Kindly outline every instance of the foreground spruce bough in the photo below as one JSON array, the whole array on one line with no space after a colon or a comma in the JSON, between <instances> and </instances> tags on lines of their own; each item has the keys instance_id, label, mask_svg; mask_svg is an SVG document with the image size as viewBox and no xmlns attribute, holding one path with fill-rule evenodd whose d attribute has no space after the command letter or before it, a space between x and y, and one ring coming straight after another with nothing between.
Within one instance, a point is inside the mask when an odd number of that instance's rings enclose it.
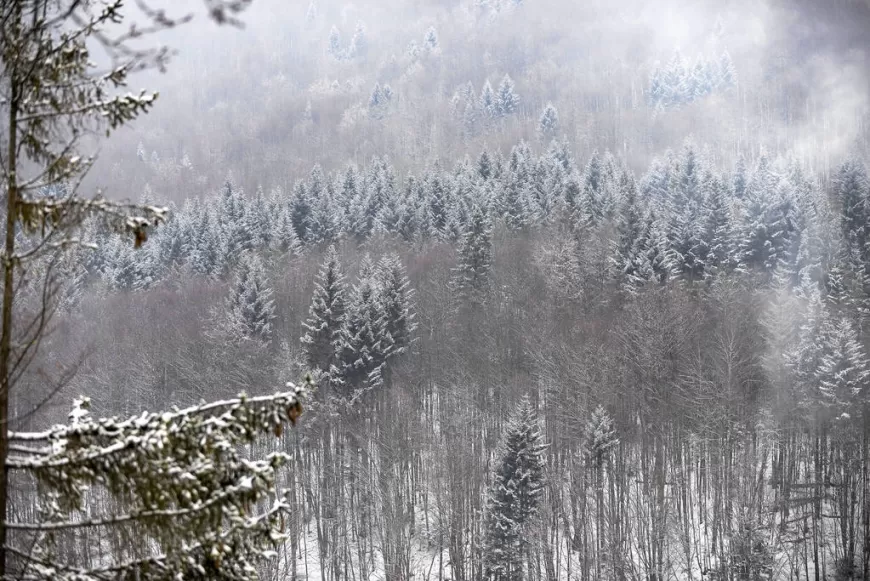
<instances>
[{"instance_id":1,"label":"foreground spruce bough","mask_svg":"<svg viewBox=\"0 0 870 581\"><path fill-rule=\"evenodd\" d=\"M290 512L282 490L276 489L276 472L292 460L287 453L274 451L264 455L251 454L264 435L280 437L287 423L294 424L301 411L302 388L288 384L289 391L269 396L245 397L161 413L146 413L124 421L92 418L87 410L88 399L77 400L69 425L61 425L41 433L10 433L12 445L7 463L15 482L39 490L36 510L8 523L12 569L24 578L81 580L96 579L255 579L263 560L272 557L284 538L281 532ZM105 549L80 552L68 550L81 543L97 544Z\"/></svg>"}]
</instances>

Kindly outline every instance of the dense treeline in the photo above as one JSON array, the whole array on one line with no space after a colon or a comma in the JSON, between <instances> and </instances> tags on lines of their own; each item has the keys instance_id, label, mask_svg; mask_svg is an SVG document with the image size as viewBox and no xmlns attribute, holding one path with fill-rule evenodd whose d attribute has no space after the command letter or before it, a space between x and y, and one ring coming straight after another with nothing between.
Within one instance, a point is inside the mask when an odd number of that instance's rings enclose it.
<instances>
[{"instance_id":1,"label":"dense treeline","mask_svg":"<svg viewBox=\"0 0 870 581\"><path fill-rule=\"evenodd\" d=\"M2 206L6 225L0 356L0 578L65 580L272 579L473 581L867 579L870 575L870 337L870 180L866 170L868 8L850 0L814 4L808 0L586 0L423 0L285 3L218 0L204 2L211 20L249 27L205 40L186 17L150 7L149 3L16 0L1 4ZM133 121L155 104L156 92L127 93L128 73L141 70L170 99L146 125ZM145 47L153 34L184 47L175 79L156 81L172 51ZM88 150L103 133L119 137L95 166ZM142 191L141 204L116 201Z\"/></svg>"},{"instance_id":2,"label":"dense treeline","mask_svg":"<svg viewBox=\"0 0 870 581\"><path fill-rule=\"evenodd\" d=\"M537 155L522 142L505 157L495 151L401 180L386 159L327 175L317 167L289 193L245 195L229 182L213 199L189 201L141 248L79 254L65 266L79 275L66 296L66 340L55 344L54 357L70 357L88 343L95 353L70 387L91 394L102 412L135 412L142 407L270 386L312 368L318 383L303 430L282 439L297 459L289 478L296 484L290 536L275 574L343 579L383 572L389 578L584 578L859 578L867 573L868 537L867 339L870 187L862 162L847 160L826 184L795 163L759 156L723 172L692 142L656 161L640 179L607 152L577 164L564 141ZM512 493L531 500L519 506L499 496L520 458L540 458L539 475ZM85 235L101 237L93 224Z\"/></svg>"},{"instance_id":3,"label":"dense treeline","mask_svg":"<svg viewBox=\"0 0 870 581\"><path fill-rule=\"evenodd\" d=\"M98 184L115 196L137 195L148 183L161 197L178 202L219 187L231 169L239 185L252 192L259 183L288 188L316 162L329 172L342 168L350 159L361 166L374 156L389 156L400 172L419 172L436 157L451 162L484 146L506 150L522 139L537 140L540 116L552 105L559 114L559 131L545 138L566 134L584 159L595 149L619 152L637 172L667 148L678 148L688 133L709 144L730 164L737 152L792 152L827 176L832 162L855 143L866 145L865 63L861 59L868 11L859 3L840 2L821 12L810 2L703 1L692 4L667 0L658 3L596 0L577 7L555 0L528 2L463 0L341 3L316 0L288 8L275 0L261 0L262 11L250 11L244 32L202 35L189 32L177 40L185 47L167 76L146 80L160 89L164 103L147 122L122 136L102 155ZM506 116L497 112L485 95L495 97L507 75L517 97Z\"/></svg>"}]
</instances>

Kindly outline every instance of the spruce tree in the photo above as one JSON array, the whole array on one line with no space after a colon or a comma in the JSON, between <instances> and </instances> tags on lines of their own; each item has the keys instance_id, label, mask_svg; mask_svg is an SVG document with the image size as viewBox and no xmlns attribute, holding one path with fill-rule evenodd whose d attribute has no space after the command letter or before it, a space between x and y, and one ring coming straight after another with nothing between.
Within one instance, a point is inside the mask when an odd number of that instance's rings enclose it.
<instances>
[{"instance_id":1,"label":"spruce tree","mask_svg":"<svg viewBox=\"0 0 870 581\"><path fill-rule=\"evenodd\" d=\"M488 79L484 84L479 99L479 108L486 119L495 119L499 114L499 109L495 93Z\"/></svg>"},{"instance_id":2,"label":"spruce tree","mask_svg":"<svg viewBox=\"0 0 870 581\"><path fill-rule=\"evenodd\" d=\"M622 185L623 196L620 205L617 224L617 236L613 256L611 260L616 271L617 284L625 290L633 290L635 282L643 269L644 252L642 235L644 226L637 196L637 189L633 180L626 174L625 181Z\"/></svg>"},{"instance_id":3,"label":"spruce tree","mask_svg":"<svg viewBox=\"0 0 870 581\"><path fill-rule=\"evenodd\" d=\"M666 107L665 103L667 98L667 94L664 76L660 63L656 62L654 69L650 76L650 80L647 98L649 106L655 109Z\"/></svg>"},{"instance_id":4,"label":"spruce tree","mask_svg":"<svg viewBox=\"0 0 870 581\"><path fill-rule=\"evenodd\" d=\"M308 239L308 231L310 223L312 210L312 204L308 194L307 188L304 182L298 181L294 187L289 206L290 210L290 216L298 241L305 243Z\"/></svg>"},{"instance_id":5,"label":"spruce tree","mask_svg":"<svg viewBox=\"0 0 870 581\"><path fill-rule=\"evenodd\" d=\"M844 414L857 413L865 402L870 378L870 364L851 321L843 317L832 325L829 332L821 338L825 343L816 373L821 401L832 419L842 419Z\"/></svg>"},{"instance_id":6,"label":"spruce tree","mask_svg":"<svg viewBox=\"0 0 870 581\"><path fill-rule=\"evenodd\" d=\"M327 53L337 60L342 60L344 57L344 52L341 46L340 32L336 26L332 26L329 34L327 48Z\"/></svg>"},{"instance_id":7,"label":"spruce tree","mask_svg":"<svg viewBox=\"0 0 870 581\"><path fill-rule=\"evenodd\" d=\"M347 51L349 59L365 57L368 49L368 44L365 26L362 22L358 22Z\"/></svg>"},{"instance_id":8,"label":"spruce tree","mask_svg":"<svg viewBox=\"0 0 870 581\"><path fill-rule=\"evenodd\" d=\"M203 208L195 228L195 238L191 241L190 254L190 268L196 273L208 277L217 276L224 268L223 256L221 252L220 234L211 209Z\"/></svg>"},{"instance_id":9,"label":"spruce tree","mask_svg":"<svg viewBox=\"0 0 870 581\"><path fill-rule=\"evenodd\" d=\"M341 332L346 317L346 291L344 278L336 249L333 244L327 250L324 261L317 276L314 293L309 310L309 315L303 326L305 333L300 340L305 350L307 363L310 368L328 373L335 363L335 357L339 347Z\"/></svg>"},{"instance_id":10,"label":"spruce tree","mask_svg":"<svg viewBox=\"0 0 870 581\"><path fill-rule=\"evenodd\" d=\"M864 256L866 249L870 218L870 184L864 164L856 159L849 159L841 165L833 179L834 196L840 207L840 218L842 233L847 243Z\"/></svg>"},{"instance_id":11,"label":"spruce tree","mask_svg":"<svg viewBox=\"0 0 870 581\"><path fill-rule=\"evenodd\" d=\"M387 106L387 98L382 89L380 84L376 82L369 99L368 106L369 117L378 120L383 118L385 114Z\"/></svg>"},{"instance_id":12,"label":"spruce tree","mask_svg":"<svg viewBox=\"0 0 870 581\"><path fill-rule=\"evenodd\" d=\"M294 227L290 208L283 197L283 191L277 187L271 194L268 204L268 208L271 215L270 249L280 253L299 254L302 250L302 246Z\"/></svg>"},{"instance_id":13,"label":"spruce tree","mask_svg":"<svg viewBox=\"0 0 870 581\"><path fill-rule=\"evenodd\" d=\"M344 396L353 397L357 390L379 386L382 382L382 369L386 359L387 342L385 313L380 297L379 283L373 262L367 254L361 262L357 283L353 287L348 301L345 322L341 330L337 354L339 375L334 377L335 384L341 386Z\"/></svg>"},{"instance_id":14,"label":"spruce tree","mask_svg":"<svg viewBox=\"0 0 870 581\"><path fill-rule=\"evenodd\" d=\"M732 266L733 254L732 244L733 240L732 226L725 185L717 178L710 176L705 181L704 186L705 194L703 212L704 227L705 271L708 276L714 276Z\"/></svg>"},{"instance_id":15,"label":"spruce tree","mask_svg":"<svg viewBox=\"0 0 870 581\"><path fill-rule=\"evenodd\" d=\"M518 96L515 92L515 86L513 80L506 73L499 86L496 95L495 102L497 115L503 117L511 115L517 111L520 101Z\"/></svg>"},{"instance_id":16,"label":"spruce tree","mask_svg":"<svg viewBox=\"0 0 870 581\"><path fill-rule=\"evenodd\" d=\"M719 60L719 67L718 88L726 91L736 87L738 83L737 73L730 55L726 49L722 54Z\"/></svg>"},{"instance_id":17,"label":"spruce tree","mask_svg":"<svg viewBox=\"0 0 870 581\"><path fill-rule=\"evenodd\" d=\"M378 272L380 296L385 319L385 338L384 353L387 358L403 354L409 349L416 326L413 299L414 292L410 285L405 269L398 255L392 254L383 257L378 264Z\"/></svg>"},{"instance_id":18,"label":"spruce tree","mask_svg":"<svg viewBox=\"0 0 870 581\"><path fill-rule=\"evenodd\" d=\"M156 258L154 254L155 246L150 245L146 248L134 248L119 238L115 238L107 250L107 258L103 273L103 278L109 288L123 291L145 290L156 282L157 269Z\"/></svg>"},{"instance_id":19,"label":"spruce tree","mask_svg":"<svg viewBox=\"0 0 870 581\"><path fill-rule=\"evenodd\" d=\"M275 307L272 290L267 279L264 266L258 255L253 252L245 252L240 255L233 277L229 294L225 303L223 313L217 313L219 330L233 340L253 340L268 342L272 335L272 322L275 317Z\"/></svg>"},{"instance_id":20,"label":"spruce tree","mask_svg":"<svg viewBox=\"0 0 870 581\"><path fill-rule=\"evenodd\" d=\"M537 513L539 500L543 493L545 484L544 463L545 446L538 422L537 415L528 397L524 397L506 427L504 437L498 451L498 460L488 492L484 524L485 532L483 547L484 555L484 578L488 581L521 581L524 577L524 556L529 545L530 527Z\"/></svg>"},{"instance_id":21,"label":"spruce tree","mask_svg":"<svg viewBox=\"0 0 870 581\"><path fill-rule=\"evenodd\" d=\"M538 126L538 131L542 139L549 139L555 137L558 130L558 112L552 103L548 103L543 110L539 119Z\"/></svg>"},{"instance_id":22,"label":"spruce tree","mask_svg":"<svg viewBox=\"0 0 870 581\"><path fill-rule=\"evenodd\" d=\"M482 207L476 205L471 212L470 221L462 239L459 251L459 264L454 270L453 280L452 284L459 296L465 299L477 302L484 298L489 285L489 274L492 262L492 230L489 219Z\"/></svg>"},{"instance_id":23,"label":"spruce tree","mask_svg":"<svg viewBox=\"0 0 870 581\"><path fill-rule=\"evenodd\" d=\"M689 73L684 58L678 49L665 69L663 78L664 92L665 96L663 101L664 107L679 107L688 102L689 86Z\"/></svg>"}]
</instances>

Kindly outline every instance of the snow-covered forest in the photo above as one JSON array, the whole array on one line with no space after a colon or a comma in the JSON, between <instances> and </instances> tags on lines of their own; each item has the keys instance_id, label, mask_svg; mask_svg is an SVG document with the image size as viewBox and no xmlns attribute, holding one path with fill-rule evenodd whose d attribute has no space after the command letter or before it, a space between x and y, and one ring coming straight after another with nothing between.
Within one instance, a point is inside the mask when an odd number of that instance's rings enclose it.
<instances>
[{"instance_id":1,"label":"snow-covered forest","mask_svg":"<svg viewBox=\"0 0 870 581\"><path fill-rule=\"evenodd\" d=\"M1 579L263 579L275 581L838 581L870 579L870 43L870 4L849 0L589 0L366 0L122 2L11 0L0 8L4 276L0 341Z\"/></svg>"}]
</instances>

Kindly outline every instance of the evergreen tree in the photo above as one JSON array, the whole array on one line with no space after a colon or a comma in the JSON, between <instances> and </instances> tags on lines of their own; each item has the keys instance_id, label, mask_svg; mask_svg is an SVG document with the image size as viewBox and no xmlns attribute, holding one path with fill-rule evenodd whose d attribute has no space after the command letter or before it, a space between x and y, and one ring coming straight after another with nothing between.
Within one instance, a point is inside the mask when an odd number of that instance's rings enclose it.
<instances>
[{"instance_id":1,"label":"evergreen tree","mask_svg":"<svg viewBox=\"0 0 870 581\"><path fill-rule=\"evenodd\" d=\"M479 108L486 119L495 119L499 114L499 109L495 93L488 79L484 84L480 96Z\"/></svg>"},{"instance_id":2,"label":"evergreen tree","mask_svg":"<svg viewBox=\"0 0 870 581\"><path fill-rule=\"evenodd\" d=\"M488 151L484 148L479 157L477 163L477 173L480 178L485 181L490 179L493 175L493 163Z\"/></svg>"},{"instance_id":3,"label":"evergreen tree","mask_svg":"<svg viewBox=\"0 0 870 581\"><path fill-rule=\"evenodd\" d=\"M386 358L387 341L385 315L379 288L377 274L370 256L366 255L361 262L357 283L353 288L348 303L346 319L341 331L337 356L340 374L334 382L343 387L344 395L353 396L357 390L381 385L383 368Z\"/></svg>"},{"instance_id":4,"label":"evergreen tree","mask_svg":"<svg viewBox=\"0 0 870 581\"><path fill-rule=\"evenodd\" d=\"M732 179L732 188L734 196L737 200L742 200L745 198L748 186L747 168L744 157L741 154L737 159Z\"/></svg>"},{"instance_id":5,"label":"evergreen tree","mask_svg":"<svg viewBox=\"0 0 870 581\"><path fill-rule=\"evenodd\" d=\"M414 292L407 277L405 270L398 255L391 254L383 257L378 264L379 287L381 295L381 301L385 318L385 346L384 351L387 358L405 353L410 346L416 326L413 299Z\"/></svg>"},{"instance_id":6,"label":"evergreen tree","mask_svg":"<svg viewBox=\"0 0 870 581\"><path fill-rule=\"evenodd\" d=\"M688 102L689 88L689 73L684 58L678 49L665 69L663 78L664 92L664 98L663 103L665 107L678 107Z\"/></svg>"},{"instance_id":7,"label":"evergreen tree","mask_svg":"<svg viewBox=\"0 0 870 581\"><path fill-rule=\"evenodd\" d=\"M705 195L703 212L704 226L705 268L707 276L714 276L733 265L733 236L731 215L729 209L725 185L717 178L710 176L704 182Z\"/></svg>"},{"instance_id":8,"label":"evergreen tree","mask_svg":"<svg viewBox=\"0 0 870 581\"><path fill-rule=\"evenodd\" d=\"M613 255L611 259L616 272L617 282L624 290L633 290L636 282L644 269L645 254L644 241L642 237L644 227L640 208L638 202L637 189L633 179L626 173L622 187L623 195L620 205L617 223L617 238Z\"/></svg>"},{"instance_id":9,"label":"evergreen tree","mask_svg":"<svg viewBox=\"0 0 870 581\"><path fill-rule=\"evenodd\" d=\"M538 131L542 139L549 139L555 137L558 130L558 114L556 109L552 103L548 103L543 110L538 122Z\"/></svg>"},{"instance_id":10,"label":"evergreen tree","mask_svg":"<svg viewBox=\"0 0 870 581\"><path fill-rule=\"evenodd\" d=\"M589 227L597 225L604 215L604 210L602 201L605 184L601 157L597 150L594 150L587 164L583 173L581 186L582 190L580 202L577 207L575 219L580 226Z\"/></svg>"},{"instance_id":11,"label":"evergreen tree","mask_svg":"<svg viewBox=\"0 0 870 581\"><path fill-rule=\"evenodd\" d=\"M327 250L324 261L318 274L307 320L303 324L306 333L300 339L304 347L308 367L328 373L336 362L335 357L340 345L341 333L346 315L345 282L335 246L331 245Z\"/></svg>"},{"instance_id":12,"label":"evergreen tree","mask_svg":"<svg viewBox=\"0 0 870 581\"><path fill-rule=\"evenodd\" d=\"M825 343L821 350L822 354L816 373L822 405L828 410L830 417L836 420L849 418L848 413L857 413L865 402L870 378L870 364L858 339L857 333L848 319L842 318L830 327L830 332L820 337Z\"/></svg>"},{"instance_id":13,"label":"evergreen tree","mask_svg":"<svg viewBox=\"0 0 870 581\"><path fill-rule=\"evenodd\" d=\"M312 210L312 206L305 183L299 180L295 186L290 201L289 206L290 218L298 240L305 243L308 239L308 231L310 223Z\"/></svg>"},{"instance_id":14,"label":"evergreen tree","mask_svg":"<svg viewBox=\"0 0 870 581\"><path fill-rule=\"evenodd\" d=\"M667 91L664 78L664 73L659 62L656 63L650 78L650 83L647 95L648 104L653 108L666 107Z\"/></svg>"},{"instance_id":15,"label":"evergreen tree","mask_svg":"<svg viewBox=\"0 0 870 581\"><path fill-rule=\"evenodd\" d=\"M103 273L103 277L108 287L117 290L144 290L150 287L156 281L157 267L154 253L155 245L150 245L146 248L134 248L126 242L116 237L107 252L107 259Z\"/></svg>"},{"instance_id":16,"label":"evergreen tree","mask_svg":"<svg viewBox=\"0 0 870 581\"><path fill-rule=\"evenodd\" d=\"M466 139L470 139L477 134L478 117L477 116L477 109L474 102L468 101L465 105L462 115L462 120L463 134Z\"/></svg>"},{"instance_id":17,"label":"evergreen tree","mask_svg":"<svg viewBox=\"0 0 870 581\"><path fill-rule=\"evenodd\" d=\"M254 252L244 252L240 256L236 266L229 294L225 304L223 313L217 313L219 330L234 340L255 340L268 342L272 334L272 322L275 317L275 308L272 290L268 282L263 263Z\"/></svg>"},{"instance_id":18,"label":"evergreen tree","mask_svg":"<svg viewBox=\"0 0 870 581\"><path fill-rule=\"evenodd\" d=\"M864 164L857 159L850 159L841 165L833 179L834 198L839 202L841 229L844 237L848 244L864 255L868 239L868 222L870 218L870 184Z\"/></svg>"},{"instance_id":19,"label":"evergreen tree","mask_svg":"<svg viewBox=\"0 0 870 581\"><path fill-rule=\"evenodd\" d=\"M247 207L244 219L246 227L250 233L253 248L267 248L271 245L273 225L272 221L274 217L270 210L268 202L264 193L260 186L257 190L253 199Z\"/></svg>"},{"instance_id":20,"label":"evergreen tree","mask_svg":"<svg viewBox=\"0 0 870 581\"><path fill-rule=\"evenodd\" d=\"M709 68L706 60L699 54L692 68L689 79L689 89L688 93L690 100L702 99L710 94L713 89L709 75Z\"/></svg>"},{"instance_id":21,"label":"evergreen tree","mask_svg":"<svg viewBox=\"0 0 870 581\"><path fill-rule=\"evenodd\" d=\"M499 458L487 496L484 545L484 578L488 581L521 581L524 577L524 556L529 545L530 527L537 512L539 500L544 490L545 481L544 468L544 453L545 447L535 411L528 397L524 397L505 429L505 434L498 453Z\"/></svg>"},{"instance_id":22,"label":"evergreen tree","mask_svg":"<svg viewBox=\"0 0 870 581\"><path fill-rule=\"evenodd\" d=\"M459 250L459 264L454 271L453 286L461 297L467 300L478 301L482 300L485 295L489 285L489 273L492 262L492 232L489 220L485 212L480 206L475 206L471 213L470 221L462 239Z\"/></svg>"},{"instance_id":23,"label":"evergreen tree","mask_svg":"<svg viewBox=\"0 0 870 581\"><path fill-rule=\"evenodd\" d=\"M297 236L293 223L290 210L289 208L279 203L272 203L272 229L270 237L270 249L277 252L293 255L299 254L302 250L302 245Z\"/></svg>"},{"instance_id":24,"label":"evergreen tree","mask_svg":"<svg viewBox=\"0 0 870 581\"><path fill-rule=\"evenodd\" d=\"M772 170L766 157L762 156L748 186L739 235L738 249L739 259L743 267L760 269L769 274L784 264L787 250L791 245L794 239L792 220L793 190L785 180L781 180Z\"/></svg>"},{"instance_id":25,"label":"evergreen tree","mask_svg":"<svg viewBox=\"0 0 870 581\"><path fill-rule=\"evenodd\" d=\"M435 238L448 238L447 224L449 205L449 200L448 187L437 168L430 173L426 185L427 217L428 230L427 234Z\"/></svg>"},{"instance_id":26,"label":"evergreen tree","mask_svg":"<svg viewBox=\"0 0 870 581\"><path fill-rule=\"evenodd\" d=\"M519 98L516 94L513 80L506 74L499 85L495 100L495 106L496 114L501 117L505 117L513 114L519 108Z\"/></svg>"},{"instance_id":27,"label":"evergreen tree","mask_svg":"<svg viewBox=\"0 0 870 581\"><path fill-rule=\"evenodd\" d=\"M329 34L327 48L327 53L337 60L342 60L344 56L341 46L341 42L340 33L336 26L332 26Z\"/></svg>"},{"instance_id":28,"label":"evergreen tree","mask_svg":"<svg viewBox=\"0 0 870 581\"><path fill-rule=\"evenodd\" d=\"M382 119L386 112L389 101L388 97L382 89L380 84L376 83L370 96L368 104L368 109L370 118L375 119Z\"/></svg>"},{"instance_id":29,"label":"evergreen tree","mask_svg":"<svg viewBox=\"0 0 870 581\"><path fill-rule=\"evenodd\" d=\"M155 241L158 247L156 261L159 268L170 268L184 261L185 255L185 248L188 244L189 228L188 223L189 219L187 214L179 212L174 204L170 204L168 221L158 231Z\"/></svg>"},{"instance_id":30,"label":"evergreen tree","mask_svg":"<svg viewBox=\"0 0 870 581\"><path fill-rule=\"evenodd\" d=\"M198 274L209 277L217 276L224 268L219 231L211 210L204 207L195 227L195 236L191 242L191 246L189 250L191 269Z\"/></svg>"},{"instance_id":31,"label":"evergreen tree","mask_svg":"<svg viewBox=\"0 0 870 581\"><path fill-rule=\"evenodd\" d=\"M365 57L368 49L368 45L365 26L362 22L358 22L357 24L348 49L348 57L352 59Z\"/></svg>"},{"instance_id":32,"label":"evergreen tree","mask_svg":"<svg viewBox=\"0 0 870 581\"><path fill-rule=\"evenodd\" d=\"M718 87L722 90L728 90L736 87L738 83L737 73L730 55L726 49L719 59L719 80Z\"/></svg>"}]
</instances>

